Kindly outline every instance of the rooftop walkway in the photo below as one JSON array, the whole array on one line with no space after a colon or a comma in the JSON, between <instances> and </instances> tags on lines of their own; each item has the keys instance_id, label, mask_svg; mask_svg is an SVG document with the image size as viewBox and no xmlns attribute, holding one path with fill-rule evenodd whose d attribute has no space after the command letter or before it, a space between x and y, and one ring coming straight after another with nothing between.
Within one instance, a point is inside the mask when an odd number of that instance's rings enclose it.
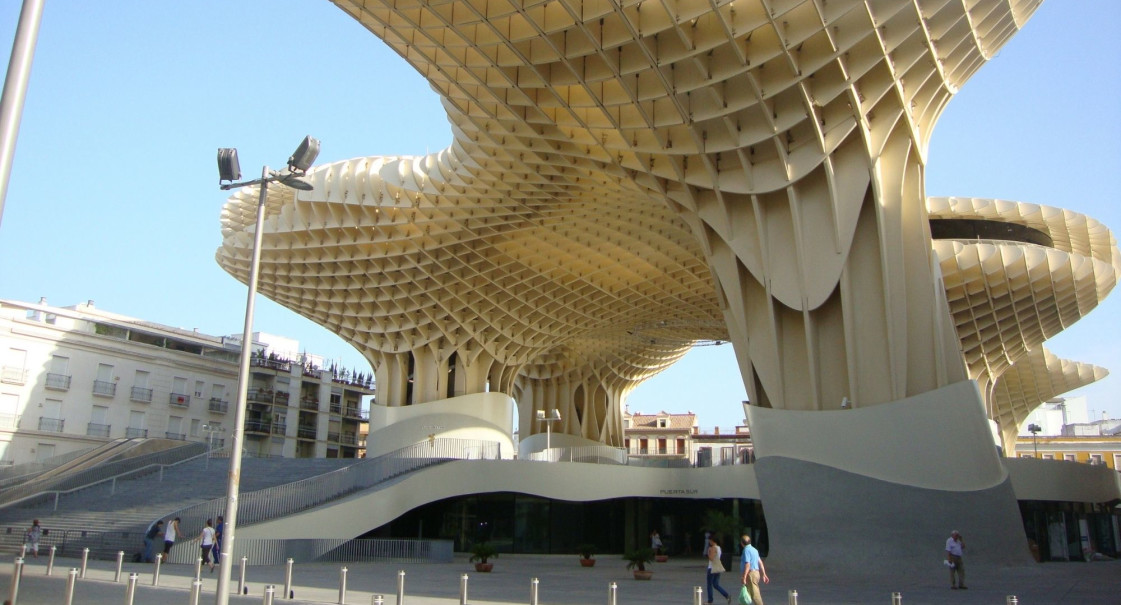
<instances>
[{"instance_id":1,"label":"rooftop walkway","mask_svg":"<svg viewBox=\"0 0 1121 605\"><path fill-rule=\"evenodd\" d=\"M468 574L468 603L508 605L529 603L531 577L539 579L539 605L606 605L610 583L617 582L618 605L691 605L694 586L704 585L705 571L701 559L676 559L653 565L654 579L648 582L634 581L617 555L600 555L594 568L580 568L575 556L504 555L496 559L493 573L476 573L461 554L450 564L348 563L347 604L370 605L373 594L384 594L386 605L396 605L397 570L406 570L405 588L407 605L453 605L459 603L460 576ZM768 566L772 581L762 592L769 605L786 604L789 590L797 590L800 605L840 605L891 604L891 592L900 591L903 605L1005 605L1007 595L1017 595L1020 605L1115 605L1121 601L1121 561L1082 563L1048 563L1026 568L1002 569L968 568L969 590L949 590L947 573L935 555L928 574L900 577L881 577L872 570L865 576L839 576L820 571ZM125 563L121 583L114 583L115 561L90 561L86 579L77 581L73 603L82 605L123 604L129 572L140 573L134 605L187 603L195 566L167 565L161 569L160 587L152 588L152 565ZM276 604L339 603L340 564L297 564L293 576L294 600L282 599L284 566L248 567L247 579L248 596L231 596L230 604L261 604L265 584L277 585ZM45 577L46 558L30 559L23 573L17 605L63 603L68 569L79 566L79 560L56 558L53 576ZM13 569L11 553L4 554L8 562L0 566L0 596L7 598ZM217 573L204 570L201 603L213 603ZM739 590L734 572L721 575L725 588ZM235 565L232 584L236 589L238 570Z\"/></svg>"}]
</instances>

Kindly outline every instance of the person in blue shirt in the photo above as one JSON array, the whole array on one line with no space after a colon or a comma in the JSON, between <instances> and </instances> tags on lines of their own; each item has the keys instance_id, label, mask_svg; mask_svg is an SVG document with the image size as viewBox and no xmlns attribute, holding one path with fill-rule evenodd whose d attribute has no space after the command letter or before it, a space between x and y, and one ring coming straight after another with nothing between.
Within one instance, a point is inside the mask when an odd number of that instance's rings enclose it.
<instances>
[{"instance_id":1,"label":"person in blue shirt","mask_svg":"<svg viewBox=\"0 0 1121 605\"><path fill-rule=\"evenodd\" d=\"M753 601L757 605L764 605L759 586L760 579L764 583L769 583L769 578L766 572L764 564L756 548L751 545L751 538L746 534L741 537L742 552L741 559L742 584L748 587Z\"/></svg>"}]
</instances>

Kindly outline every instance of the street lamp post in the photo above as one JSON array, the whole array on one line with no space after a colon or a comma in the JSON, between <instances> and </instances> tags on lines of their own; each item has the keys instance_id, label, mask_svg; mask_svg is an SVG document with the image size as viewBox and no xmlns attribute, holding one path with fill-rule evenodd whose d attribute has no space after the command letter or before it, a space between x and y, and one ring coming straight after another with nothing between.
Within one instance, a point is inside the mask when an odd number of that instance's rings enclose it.
<instances>
[{"instance_id":1,"label":"street lamp post","mask_svg":"<svg viewBox=\"0 0 1121 605\"><path fill-rule=\"evenodd\" d=\"M229 600L237 511L244 430L249 381L254 307L260 261L260 251L263 233L264 213L269 183L278 182L297 189L310 190L313 186L298 178L309 169L319 152L319 141L309 136L304 139L288 161L287 171L272 172L267 165L262 168L261 178L242 182L232 182L242 178L236 148L219 148L217 157L220 176L220 189L225 190L253 185L260 186L248 279L248 288L238 376L238 386L230 458L219 577L216 589L216 605L227 605Z\"/></svg>"},{"instance_id":2,"label":"street lamp post","mask_svg":"<svg viewBox=\"0 0 1121 605\"><path fill-rule=\"evenodd\" d=\"M1038 450L1037 435L1042 429L1040 425L1032 423L1028 427L1028 431L1032 433L1033 437L1034 457L1038 458Z\"/></svg>"},{"instance_id":3,"label":"street lamp post","mask_svg":"<svg viewBox=\"0 0 1121 605\"><path fill-rule=\"evenodd\" d=\"M536 419L543 422L546 424L547 432L546 454L551 448L551 425L553 422L557 422L561 420L560 412L556 409L554 409L549 417L546 417L545 410L538 410L536 413Z\"/></svg>"}]
</instances>

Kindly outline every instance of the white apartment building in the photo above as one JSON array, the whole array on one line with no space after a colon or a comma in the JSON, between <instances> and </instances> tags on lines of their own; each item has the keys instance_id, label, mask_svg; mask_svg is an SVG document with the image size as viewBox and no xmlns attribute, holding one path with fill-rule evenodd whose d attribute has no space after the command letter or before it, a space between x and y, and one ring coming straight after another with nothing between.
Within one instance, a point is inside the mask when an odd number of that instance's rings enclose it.
<instances>
[{"instance_id":1,"label":"white apartment building","mask_svg":"<svg viewBox=\"0 0 1121 605\"><path fill-rule=\"evenodd\" d=\"M218 448L232 437L241 337L212 336L95 309L92 301L70 307L2 300L0 304L0 464L15 464L43 460L121 438L155 438L212 442ZM307 357L293 359L269 352L270 340L297 351L292 341L255 332L245 424L245 450L253 455L296 457L359 457L359 425L363 421L362 398L374 394L371 386L338 380L332 371L320 368Z\"/></svg>"}]
</instances>

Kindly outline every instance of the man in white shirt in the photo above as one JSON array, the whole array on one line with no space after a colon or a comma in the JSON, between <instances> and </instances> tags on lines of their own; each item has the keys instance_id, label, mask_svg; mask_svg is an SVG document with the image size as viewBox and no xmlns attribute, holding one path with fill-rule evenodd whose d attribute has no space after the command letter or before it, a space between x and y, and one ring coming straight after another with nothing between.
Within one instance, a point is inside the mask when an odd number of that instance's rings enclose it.
<instances>
[{"instance_id":1,"label":"man in white shirt","mask_svg":"<svg viewBox=\"0 0 1121 605\"><path fill-rule=\"evenodd\" d=\"M964 583L965 571L962 557L964 545L960 532L953 530L950 537L946 542L946 547L947 565L950 571L951 589L967 589Z\"/></svg>"}]
</instances>

